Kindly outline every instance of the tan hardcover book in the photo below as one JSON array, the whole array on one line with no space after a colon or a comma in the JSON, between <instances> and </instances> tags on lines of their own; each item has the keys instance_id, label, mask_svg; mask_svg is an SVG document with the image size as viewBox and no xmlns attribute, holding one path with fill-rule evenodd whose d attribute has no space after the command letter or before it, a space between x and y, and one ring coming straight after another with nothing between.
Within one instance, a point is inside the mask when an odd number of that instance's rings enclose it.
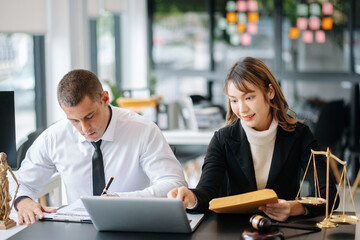
<instances>
[{"instance_id":1,"label":"tan hardcover book","mask_svg":"<svg viewBox=\"0 0 360 240\"><path fill-rule=\"evenodd\" d=\"M278 199L277 194L271 189L264 189L237 195L213 199L210 203L209 208L211 210L218 213L254 213L259 211L257 207L264 205L268 203L277 203Z\"/></svg>"}]
</instances>

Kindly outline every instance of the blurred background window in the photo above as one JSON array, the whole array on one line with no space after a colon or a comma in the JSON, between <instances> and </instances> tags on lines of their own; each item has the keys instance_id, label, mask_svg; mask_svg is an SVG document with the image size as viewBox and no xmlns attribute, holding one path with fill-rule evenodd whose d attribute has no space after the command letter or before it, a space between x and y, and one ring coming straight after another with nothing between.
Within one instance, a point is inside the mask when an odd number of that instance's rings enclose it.
<instances>
[{"instance_id":1,"label":"blurred background window","mask_svg":"<svg viewBox=\"0 0 360 240\"><path fill-rule=\"evenodd\" d=\"M314 72L318 71L325 72L348 72L350 68L350 55L349 14L350 1L324 0L323 1L283 0L283 36L282 55L283 65L286 71L305 72Z\"/></svg>"},{"instance_id":2,"label":"blurred background window","mask_svg":"<svg viewBox=\"0 0 360 240\"><path fill-rule=\"evenodd\" d=\"M98 71L97 75L102 82L106 81L110 81L111 83L115 83L115 47L114 24L114 15L109 13L103 13L97 20L97 51Z\"/></svg>"},{"instance_id":3,"label":"blurred background window","mask_svg":"<svg viewBox=\"0 0 360 240\"><path fill-rule=\"evenodd\" d=\"M291 107L295 107L305 99L319 98L325 101L329 101L333 99L344 99L346 103L350 101L350 89L354 87L350 82L359 77L353 73L360 73L360 7L358 1L314 0L216 0L196 1L191 4L187 1L175 0L168 1L160 0L149 0L151 25L149 39L151 43L150 59L153 64L153 74L156 78L157 88L157 93L163 96L165 101L172 101L178 95L200 95L207 96L209 101L226 106L226 99L222 93L222 85L228 71L233 64L240 59L249 56L262 60L273 72L280 83ZM331 91L336 93L328 96L321 96L311 91L325 83L337 90ZM204 54L198 54L194 46L200 42L189 40L202 39ZM206 93L195 87L200 78L207 87ZM190 92L180 86L192 83L193 87ZM204 19L196 23L188 19L193 19ZM194 27L199 27L193 34L189 34ZM205 68L199 67L198 62ZM308 90L299 90L303 87ZM201 21L203 25L198 25Z\"/></svg>"},{"instance_id":4,"label":"blurred background window","mask_svg":"<svg viewBox=\"0 0 360 240\"><path fill-rule=\"evenodd\" d=\"M155 68L160 69L173 69L208 70L210 58L209 47L209 16L207 10L207 0L154 0L153 25L153 45L152 54Z\"/></svg>"},{"instance_id":5,"label":"blurred background window","mask_svg":"<svg viewBox=\"0 0 360 240\"><path fill-rule=\"evenodd\" d=\"M35 98L34 61L33 38L31 35L22 33L16 33L8 34L0 33L0 91L15 91L15 104L16 126L16 139L18 144L31 132L36 129Z\"/></svg>"},{"instance_id":6,"label":"blurred background window","mask_svg":"<svg viewBox=\"0 0 360 240\"><path fill-rule=\"evenodd\" d=\"M273 68L275 52L274 45L275 38L273 13L274 11L274 1L269 1L241 0L237 1L217 0L215 4L215 10L214 15L215 19L214 42L214 57L216 69L229 69L235 62L244 57L251 56L262 60L268 67Z\"/></svg>"},{"instance_id":7,"label":"blurred background window","mask_svg":"<svg viewBox=\"0 0 360 240\"><path fill-rule=\"evenodd\" d=\"M358 1L354 4L356 4L355 9L355 15L354 34L354 41L353 46L354 58L354 62L355 66L354 69L356 73L360 74L360 2Z\"/></svg>"}]
</instances>

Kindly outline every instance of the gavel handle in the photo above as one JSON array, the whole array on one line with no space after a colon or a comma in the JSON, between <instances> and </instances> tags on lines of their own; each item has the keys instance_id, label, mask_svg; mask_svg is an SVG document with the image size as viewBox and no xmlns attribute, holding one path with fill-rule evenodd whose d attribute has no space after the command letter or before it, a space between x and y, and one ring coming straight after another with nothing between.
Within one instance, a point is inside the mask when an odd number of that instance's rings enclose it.
<instances>
[{"instance_id":1,"label":"gavel handle","mask_svg":"<svg viewBox=\"0 0 360 240\"><path fill-rule=\"evenodd\" d=\"M315 226L304 225L298 224L287 224L277 223L273 223L273 226L288 228L298 229L305 230L313 231L318 232L316 231L321 231L321 229Z\"/></svg>"}]
</instances>

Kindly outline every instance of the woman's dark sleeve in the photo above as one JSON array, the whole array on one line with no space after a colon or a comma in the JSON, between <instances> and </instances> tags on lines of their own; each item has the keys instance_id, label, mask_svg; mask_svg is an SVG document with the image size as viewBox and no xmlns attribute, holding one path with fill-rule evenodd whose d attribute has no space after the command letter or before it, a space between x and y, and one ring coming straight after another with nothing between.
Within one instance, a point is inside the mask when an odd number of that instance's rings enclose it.
<instances>
[{"instance_id":1,"label":"woman's dark sleeve","mask_svg":"<svg viewBox=\"0 0 360 240\"><path fill-rule=\"evenodd\" d=\"M221 185L222 185L224 176L226 169L226 165L225 161L226 155L224 148L221 143L220 138L220 132L215 132L214 136L210 142L204 161L201 177L198 184L196 188L190 190L196 195L198 203L197 207L191 210L187 210L190 212L207 212L211 199L218 197Z\"/></svg>"},{"instance_id":2,"label":"woman's dark sleeve","mask_svg":"<svg viewBox=\"0 0 360 240\"><path fill-rule=\"evenodd\" d=\"M302 161L302 167L305 172L311 153L311 150L322 151L326 151L326 149L320 149L319 145L308 127L305 127L305 132L303 144ZM315 155L315 161L319 184L321 198L326 198L326 189L327 167L327 158L323 155ZM329 170L329 188L328 209L329 213L332 208L334 203L337 190L334 177L330 169ZM315 196L314 177L314 170L312 162L311 162L306 176L309 181L310 195L308 196ZM320 215L325 214L326 204L318 206L307 205L308 212L315 215ZM333 210L337 209L339 202L339 195L338 197Z\"/></svg>"}]
</instances>

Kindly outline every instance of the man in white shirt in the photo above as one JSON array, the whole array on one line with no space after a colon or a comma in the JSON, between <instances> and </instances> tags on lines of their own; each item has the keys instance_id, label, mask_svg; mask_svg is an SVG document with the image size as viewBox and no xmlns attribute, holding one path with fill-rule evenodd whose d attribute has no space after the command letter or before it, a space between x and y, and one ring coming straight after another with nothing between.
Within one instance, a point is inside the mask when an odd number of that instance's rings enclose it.
<instances>
[{"instance_id":1,"label":"man in white shirt","mask_svg":"<svg viewBox=\"0 0 360 240\"><path fill-rule=\"evenodd\" d=\"M128 110L110 106L108 92L103 90L100 82L95 74L86 70L73 70L64 76L58 85L57 94L59 103L68 118L53 124L40 135L29 149L20 168L16 173L20 186L18 197L15 202L15 207L18 211L19 224L29 224L35 222L35 215L43 219L43 212L53 212L57 210L43 206L33 200L44 185L57 170L60 174L65 185L69 205L81 196L95 195L95 185L114 176L109 192L120 197L166 197L167 192L173 188L186 185L181 165L177 160L158 127L151 121ZM94 142L100 143L102 158L100 171L93 167ZM92 180L103 169L102 181Z\"/></svg>"}]
</instances>

